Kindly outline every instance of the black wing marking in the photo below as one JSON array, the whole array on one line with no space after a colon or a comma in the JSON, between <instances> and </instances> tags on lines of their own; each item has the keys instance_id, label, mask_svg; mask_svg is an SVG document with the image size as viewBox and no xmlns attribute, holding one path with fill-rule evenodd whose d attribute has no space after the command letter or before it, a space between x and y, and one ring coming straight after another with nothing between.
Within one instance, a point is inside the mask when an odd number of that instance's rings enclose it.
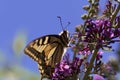
<instances>
[{"instance_id":1,"label":"black wing marking","mask_svg":"<svg viewBox=\"0 0 120 80\"><path fill-rule=\"evenodd\" d=\"M38 55L40 57L41 56L42 57L44 49L48 46L57 41L59 42L59 36L57 35L47 35L49 36L44 36L40 38L38 38L30 43L28 44L24 50L25 54L29 55L29 56L35 60L37 63L38 61ZM44 55L45 56L48 54ZM42 53L42 54L41 55L41 53ZM43 58L44 58L44 57L43 56Z\"/></svg>"}]
</instances>

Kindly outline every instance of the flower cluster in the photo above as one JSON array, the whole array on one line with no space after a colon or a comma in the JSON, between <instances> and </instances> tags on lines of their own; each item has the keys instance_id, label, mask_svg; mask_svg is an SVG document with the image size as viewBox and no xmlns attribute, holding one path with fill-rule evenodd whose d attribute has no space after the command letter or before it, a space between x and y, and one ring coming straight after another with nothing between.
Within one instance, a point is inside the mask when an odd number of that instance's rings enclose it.
<instances>
[{"instance_id":1,"label":"flower cluster","mask_svg":"<svg viewBox=\"0 0 120 80\"><path fill-rule=\"evenodd\" d=\"M76 57L73 62L69 62L64 60L60 62L60 63L56 65L55 71L54 71L52 79L55 80L66 80L64 79L69 78L69 80L73 80L73 75L76 74L80 73L80 67L82 63L83 60Z\"/></svg>"},{"instance_id":2,"label":"flower cluster","mask_svg":"<svg viewBox=\"0 0 120 80\"><path fill-rule=\"evenodd\" d=\"M103 47L101 48L105 47L109 47L107 46L111 43L114 43L116 41L112 39L114 39L120 36L120 29L118 28L114 28L111 24L109 20L101 19L97 19L99 20L90 20L86 21L86 26L87 24L86 28L85 33L86 31L85 36L86 36L84 41L90 43L95 43L93 42L97 43L98 47ZM118 20L116 22L120 21L119 20L119 18L115 18Z\"/></svg>"},{"instance_id":3,"label":"flower cluster","mask_svg":"<svg viewBox=\"0 0 120 80\"><path fill-rule=\"evenodd\" d=\"M106 15L106 17L110 17L115 10L116 6L116 5L113 6L111 1L109 0L108 1L106 5L106 8L103 12L104 15Z\"/></svg>"}]
</instances>

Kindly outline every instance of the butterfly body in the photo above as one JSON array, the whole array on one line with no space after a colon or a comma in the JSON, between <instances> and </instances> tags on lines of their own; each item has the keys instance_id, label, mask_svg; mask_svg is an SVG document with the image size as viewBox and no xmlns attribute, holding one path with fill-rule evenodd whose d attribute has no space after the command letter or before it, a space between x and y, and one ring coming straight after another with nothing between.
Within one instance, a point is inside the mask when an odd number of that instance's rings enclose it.
<instances>
[{"instance_id":1,"label":"butterfly body","mask_svg":"<svg viewBox=\"0 0 120 80\"><path fill-rule=\"evenodd\" d=\"M61 61L62 57L63 56L65 51L68 46L69 42L69 38L68 31L64 30L63 32L58 35L47 35L36 39L29 43L26 47L24 51L26 52L24 53L28 55L32 58L38 63L39 69L41 73L43 79L43 77L47 77L50 78L50 75L51 77L53 70L54 72L55 65Z\"/></svg>"}]
</instances>

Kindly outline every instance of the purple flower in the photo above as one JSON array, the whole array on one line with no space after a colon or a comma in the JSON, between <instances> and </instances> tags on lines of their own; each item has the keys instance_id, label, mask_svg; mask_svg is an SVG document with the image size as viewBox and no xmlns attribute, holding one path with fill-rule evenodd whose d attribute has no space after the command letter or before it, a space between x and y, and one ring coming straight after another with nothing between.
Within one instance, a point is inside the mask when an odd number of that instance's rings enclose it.
<instances>
[{"instance_id":1,"label":"purple flower","mask_svg":"<svg viewBox=\"0 0 120 80\"><path fill-rule=\"evenodd\" d=\"M102 19L94 21L92 21L92 24L93 22L96 27L100 27L104 24L104 20Z\"/></svg>"},{"instance_id":2,"label":"purple flower","mask_svg":"<svg viewBox=\"0 0 120 80\"><path fill-rule=\"evenodd\" d=\"M97 53L96 60L100 60L102 57L103 52L101 51Z\"/></svg>"},{"instance_id":3,"label":"purple flower","mask_svg":"<svg viewBox=\"0 0 120 80\"><path fill-rule=\"evenodd\" d=\"M83 41L85 42L92 43L97 43L98 48L108 47L106 46L109 45L109 44L115 42L112 40L118 37L120 37L120 29L118 28L116 28L112 27L111 22L108 20L103 19L93 20L92 19L87 21L86 20L86 24L85 37ZM120 19L117 17L116 21L118 22Z\"/></svg>"},{"instance_id":4,"label":"purple flower","mask_svg":"<svg viewBox=\"0 0 120 80\"><path fill-rule=\"evenodd\" d=\"M93 80L104 80L106 79L101 76L97 74L96 73L93 77Z\"/></svg>"},{"instance_id":5,"label":"purple flower","mask_svg":"<svg viewBox=\"0 0 120 80\"><path fill-rule=\"evenodd\" d=\"M64 60L62 61L58 64L57 64L52 77L53 80L63 80L68 77L72 77L73 74L78 74L80 71L80 67L82 63L83 60L79 59L80 58L75 58L75 60L71 63L72 62L68 62Z\"/></svg>"},{"instance_id":6,"label":"purple flower","mask_svg":"<svg viewBox=\"0 0 120 80\"><path fill-rule=\"evenodd\" d=\"M80 49L79 54L84 54L82 55L86 56L90 54L90 52L89 48L85 48L81 50Z\"/></svg>"}]
</instances>

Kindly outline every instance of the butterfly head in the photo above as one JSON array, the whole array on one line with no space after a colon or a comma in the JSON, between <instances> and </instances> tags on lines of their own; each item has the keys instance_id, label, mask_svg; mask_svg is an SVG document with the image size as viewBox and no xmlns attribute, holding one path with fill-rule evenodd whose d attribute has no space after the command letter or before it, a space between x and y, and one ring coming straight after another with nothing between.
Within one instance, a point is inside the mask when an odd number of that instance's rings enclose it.
<instances>
[{"instance_id":1,"label":"butterfly head","mask_svg":"<svg viewBox=\"0 0 120 80\"><path fill-rule=\"evenodd\" d=\"M63 46L64 44L67 48L68 47L69 41L69 32L66 30L64 30L59 34L63 43Z\"/></svg>"}]
</instances>

